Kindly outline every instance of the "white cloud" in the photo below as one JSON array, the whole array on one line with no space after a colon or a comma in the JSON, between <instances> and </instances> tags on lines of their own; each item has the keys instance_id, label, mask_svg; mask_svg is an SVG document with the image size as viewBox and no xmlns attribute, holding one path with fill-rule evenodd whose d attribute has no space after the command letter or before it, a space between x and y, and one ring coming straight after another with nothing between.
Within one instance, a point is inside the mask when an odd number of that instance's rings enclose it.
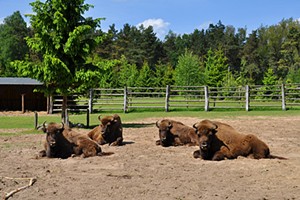
<instances>
[{"instance_id":1,"label":"white cloud","mask_svg":"<svg viewBox=\"0 0 300 200\"><path fill-rule=\"evenodd\" d=\"M168 32L169 31L168 28L170 24L171 23L166 22L162 19L158 18L160 19L148 19L141 23L140 23L137 25L138 27L142 25L146 28L150 26L152 26L154 31L156 34L158 38L163 39L164 37Z\"/></svg>"}]
</instances>

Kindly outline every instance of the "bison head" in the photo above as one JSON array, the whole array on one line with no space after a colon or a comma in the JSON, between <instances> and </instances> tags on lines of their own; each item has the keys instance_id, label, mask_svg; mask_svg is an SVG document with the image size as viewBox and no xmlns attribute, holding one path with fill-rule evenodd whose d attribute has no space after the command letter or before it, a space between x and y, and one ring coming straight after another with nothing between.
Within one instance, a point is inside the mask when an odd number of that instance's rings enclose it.
<instances>
[{"instance_id":1,"label":"bison head","mask_svg":"<svg viewBox=\"0 0 300 200\"><path fill-rule=\"evenodd\" d=\"M209 120L204 120L200 122L193 125L193 126L195 129L196 133L198 136L198 140L201 152L202 151L206 151L210 149L211 147L211 143L215 134L217 131L218 126L211 121Z\"/></svg>"},{"instance_id":2,"label":"bison head","mask_svg":"<svg viewBox=\"0 0 300 200\"><path fill-rule=\"evenodd\" d=\"M64 124L62 123L61 125L54 123L45 124L47 123L45 121L42 126L38 127L45 133L46 133L46 141L50 148L55 148L57 142L57 138L61 135L64 129Z\"/></svg>"},{"instance_id":3,"label":"bison head","mask_svg":"<svg viewBox=\"0 0 300 200\"><path fill-rule=\"evenodd\" d=\"M98 118L101 123L101 125L100 123L102 137L106 140L107 140L110 135L114 133L112 133L112 129L113 125L117 122L117 118L116 120L113 116L108 116L104 117L101 119L99 114Z\"/></svg>"},{"instance_id":4,"label":"bison head","mask_svg":"<svg viewBox=\"0 0 300 200\"><path fill-rule=\"evenodd\" d=\"M156 125L159 130L159 134L160 142L162 146L169 146L172 141L173 138L171 137L173 136L170 131L172 127L172 124L170 120L161 120L163 121L158 121L157 120Z\"/></svg>"}]
</instances>

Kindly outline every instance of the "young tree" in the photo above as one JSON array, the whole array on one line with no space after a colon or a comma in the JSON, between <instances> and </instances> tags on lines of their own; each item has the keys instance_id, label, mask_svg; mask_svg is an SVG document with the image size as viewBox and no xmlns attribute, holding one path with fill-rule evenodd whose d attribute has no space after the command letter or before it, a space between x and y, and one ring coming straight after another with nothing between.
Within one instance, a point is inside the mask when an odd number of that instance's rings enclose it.
<instances>
[{"instance_id":1,"label":"young tree","mask_svg":"<svg viewBox=\"0 0 300 200\"><path fill-rule=\"evenodd\" d=\"M166 65L159 63L161 64L157 64L155 69L156 69L154 74L153 81L153 86L156 87L167 87L165 86L170 85L174 84L173 75L174 71L172 67L170 65Z\"/></svg>"},{"instance_id":2,"label":"young tree","mask_svg":"<svg viewBox=\"0 0 300 200\"><path fill-rule=\"evenodd\" d=\"M29 33L26 23L22 17L19 11L12 14L4 19L4 23L0 25L0 76L17 76L16 70L11 66L10 62L16 60L20 60L24 59L27 53L28 55L29 49L26 43L25 38Z\"/></svg>"},{"instance_id":3,"label":"young tree","mask_svg":"<svg viewBox=\"0 0 300 200\"><path fill-rule=\"evenodd\" d=\"M281 55L282 55L279 61L279 65L278 70L281 73L278 73L280 77L284 77L285 78L289 72L289 71L293 72L297 72L300 68L300 26L298 21L297 23L291 24L291 27L290 27L286 38L281 47Z\"/></svg>"},{"instance_id":4,"label":"young tree","mask_svg":"<svg viewBox=\"0 0 300 200\"><path fill-rule=\"evenodd\" d=\"M165 56L164 61L171 64L172 67L175 67L178 61L179 53L178 49L177 48L177 40L178 36L176 34L171 31L169 31L169 33L165 36L165 40L163 44L163 48L165 52L166 55Z\"/></svg>"},{"instance_id":5,"label":"young tree","mask_svg":"<svg viewBox=\"0 0 300 200\"><path fill-rule=\"evenodd\" d=\"M152 82L153 75L153 71L151 70L149 65L147 64L149 63L144 63L144 64L140 70L139 72L139 76L137 77L136 84L137 87L152 87L153 85L153 80Z\"/></svg>"},{"instance_id":6,"label":"young tree","mask_svg":"<svg viewBox=\"0 0 300 200\"><path fill-rule=\"evenodd\" d=\"M125 57L123 55L121 59L121 64L119 74L119 85L123 87L127 86L128 87L133 87L136 85L136 81L138 77L139 73L135 64L129 64Z\"/></svg>"},{"instance_id":7,"label":"young tree","mask_svg":"<svg viewBox=\"0 0 300 200\"><path fill-rule=\"evenodd\" d=\"M85 70L85 59L101 38L96 38L94 34L96 28L100 26L101 19L84 18L83 14L94 6L84 3L84 0L47 0L44 2L37 0L34 2L30 3L34 14L30 15L30 23L35 33L33 37L26 38L29 47L42 55L42 61L39 63L35 63L24 61L15 63L15 65L21 74L25 75L36 79L44 83L50 93L57 92L63 95L62 118L64 122L67 122L64 114L67 107L67 95L70 90L81 85L81 81L89 81L88 77L81 79L76 79L76 74ZM84 75L88 76L90 73Z\"/></svg>"},{"instance_id":8,"label":"young tree","mask_svg":"<svg viewBox=\"0 0 300 200\"><path fill-rule=\"evenodd\" d=\"M207 58L205 64L205 77L206 83L208 86L217 87L223 86L223 82L225 81L226 83L226 77L228 70L227 58L224 55L221 49L217 50L214 51L210 49L207 54Z\"/></svg>"},{"instance_id":9,"label":"young tree","mask_svg":"<svg viewBox=\"0 0 300 200\"><path fill-rule=\"evenodd\" d=\"M269 99L268 95L271 95L272 93L271 91L276 89L276 87L275 85L279 83L278 79L274 73L273 69L271 68L270 68L265 72L264 77L262 81L264 85L265 86L261 87L258 93L258 94L263 95L263 98ZM277 92L273 92L273 94L279 93ZM274 98L276 97L271 97ZM260 96L259 98L261 98Z\"/></svg>"},{"instance_id":10,"label":"young tree","mask_svg":"<svg viewBox=\"0 0 300 200\"><path fill-rule=\"evenodd\" d=\"M185 54L181 55L179 58L178 63L175 69L174 74L175 85L182 86L192 86L199 85L203 84L203 79L202 77L203 69L198 57L199 56L193 55L193 53L186 50Z\"/></svg>"}]
</instances>

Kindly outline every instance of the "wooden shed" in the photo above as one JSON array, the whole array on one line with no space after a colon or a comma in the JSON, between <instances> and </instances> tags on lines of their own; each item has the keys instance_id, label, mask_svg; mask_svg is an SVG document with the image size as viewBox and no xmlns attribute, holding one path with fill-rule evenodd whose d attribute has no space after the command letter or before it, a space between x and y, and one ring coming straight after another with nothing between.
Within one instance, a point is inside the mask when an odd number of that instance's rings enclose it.
<instances>
[{"instance_id":1,"label":"wooden shed","mask_svg":"<svg viewBox=\"0 0 300 200\"><path fill-rule=\"evenodd\" d=\"M47 111L47 99L43 93L38 92L34 92L34 89L43 86L43 83L33 79L29 78L0 77L0 111L24 111L22 112L29 111Z\"/></svg>"}]
</instances>

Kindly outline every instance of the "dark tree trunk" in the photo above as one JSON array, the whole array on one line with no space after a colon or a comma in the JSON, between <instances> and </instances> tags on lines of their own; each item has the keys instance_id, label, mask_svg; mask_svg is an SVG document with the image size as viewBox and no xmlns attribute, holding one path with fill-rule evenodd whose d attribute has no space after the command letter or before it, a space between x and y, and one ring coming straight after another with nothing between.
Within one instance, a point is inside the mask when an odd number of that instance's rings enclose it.
<instances>
[{"instance_id":1,"label":"dark tree trunk","mask_svg":"<svg viewBox=\"0 0 300 200\"><path fill-rule=\"evenodd\" d=\"M62 108L61 118L63 123L67 125L69 125L69 121L68 118L69 120L67 109L67 96L65 95L63 95Z\"/></svg>"}]
</instances>

